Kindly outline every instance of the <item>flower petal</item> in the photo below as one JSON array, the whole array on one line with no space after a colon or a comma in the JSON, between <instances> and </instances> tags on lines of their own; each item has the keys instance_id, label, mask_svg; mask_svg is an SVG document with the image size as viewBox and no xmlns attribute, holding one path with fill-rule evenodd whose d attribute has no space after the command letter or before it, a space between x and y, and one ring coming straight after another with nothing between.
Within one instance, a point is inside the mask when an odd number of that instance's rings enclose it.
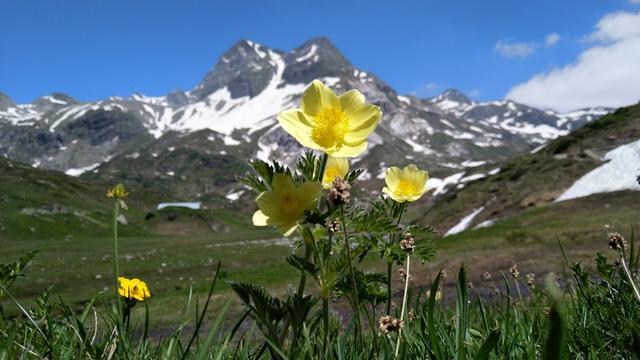
<instances>
[{"instance_id":1,"label":"flower petal","mask_svg":"<svg viewBox=\"0 0 640 360\"><path fill-rule=\"evenodd\" d=\"M372 123L377 124L382 114L381 110L378 106L370 104L366 104L356 111L352 112L349 116L351 123L351 131L359 131L366 128L370 127Z\"/></svg>"},{"instance_id":2,"label":"flower petal","mask_svg":"<svg viewBox=\"0 0 640 360\"><path fill-rule=\"evenodd\" d=\"M351 124L350 123L351 128L345 137L345 142L355 142L366 139L375 129L380 119L381 113L377 106L368 105L354 116L350 118Z\"/></svg>"},{"instance_id":3,"label":"flower petal","mask_svg":"<svg viewBox=\"0 0 640 360\"><path fill-rule=\"evenodd\" d=\"M319 113L323 109L328 107L337 106L339 102L337 95L330 89L318 80L314 80L306 89L302 97L300 107L301 105L301 111L307 115L313 117Z\"/></svg>"},{"instance_id":4,"label":"flower petal","mask_svg":"<svg viewBox=\"0 0 640 360\"><path fill-rule=\"evenodd\" d=\"M310 121L300 110L295 109L291 109L279 113L277 117L280 124L283 129L297 140L303 146L318 150L321 148L312 141L310 136L312 128Z\"/></svg>"},{"instance_id":5,"label":"flower petal","mask_svg":"<svg viewBox=\"0 0 640 360\"><path fill-rule=\"evenodd\" d=\"M304 209L309 209L315 205L322 191L322 183L313 181L315 182L306 182L299 186L298 189L299 194L302 196L304 207Z\"/></svg>"},{"instance_id":6,"label":"flower petal","mask_svg":"<svg viewBox=\"0 0 640 360\"><path fill-rule=\"evenodd\" d=\"M343 157L347 158L356 157L362 154L366 150L368 142L364 141L361 143L353 145L347 144L343 145L339 150L331 152L331 153L327 151L328 154L335 157Z\"/></svg>"},{"instance_id":7,"label":"flower petal","mask_svg":"<svg viewBox=\"0 0 640 360\"><path fill-rule=\"evenodd\" d=\"M267 226L267 222L269 218L260 210L259 210L254 213L252 220L254 226Z\"/></svg>"},{"instance_id":8,"label":"flower petal","mask_svg":"<svg viewBox=\"0 0 640 360\"><path fill-rule=\"evenodd\" d=\"M278 193L287 192L292 192L296 190L296 186L290 176L282 173L276 173L273 177L271 185L273 190Z\"/></svg>"},{"instance_id":9,"label":"flower petal","mask_svg":"<svg viewBox=\"0 0 640 360\"><path fill-rule=\"evenodd\" d=\"M397 189L399 181L401 180L401 170L397 167L391 167L386 170L385 177L385 182L388 188L393 190Z\"/></svg>"},{"instance_id":10,"label":"flower petal","mask_svg":"<svg viewBox=\"0 0 640 360\"><path fill-rule=\"evenodd\" d=\"M354 89L355 90L350 90L342 94L339 99L340 106L347 116L351 118L353 113L354 114L358 113L365 104L365 98L359 91Z\"/></svg>"},{"instance_id":11,"label":"flower petal","mask_svg":"<svg viewBox=\"0 0 640 360\"><path fill-rule=\"evenodd\" d=\"M349 170L349 162L347 158L343 158L329 157L327 161L325 169L322 180L322 184L325 189L330 188L331 184L336 176L345 177Z\"/></svg>"},{"instance_id":12,"label":"flower petal","mask_svg":"<svg viewBox=\"0 0 640 360\"><path fill-rule=\"evenodd\" d=\"M283 231L283 235L286 237L290 236L297 228L298 227L298 223L294 223L292 224L288 224L280 226L281 230Z\"/></svg>"}]
</instances>

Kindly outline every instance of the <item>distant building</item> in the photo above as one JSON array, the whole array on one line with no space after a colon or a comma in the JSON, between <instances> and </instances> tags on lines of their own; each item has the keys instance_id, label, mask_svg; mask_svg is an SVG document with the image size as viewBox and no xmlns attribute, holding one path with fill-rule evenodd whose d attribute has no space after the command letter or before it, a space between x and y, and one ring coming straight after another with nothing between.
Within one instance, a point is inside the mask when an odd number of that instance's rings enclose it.
<instances>
[{"instance_id":1,"label":"distant building","mask_svg":"<svg viewBox=\"0 0 640 360\"><path fill-rule=\"evenodd\" d=\"M159 203L157 206L157 210L160 210L167 207L177 207L188 208L197 210L201 209L201 202L171 202L169 203Z\"/></svg>"}]
</instances>

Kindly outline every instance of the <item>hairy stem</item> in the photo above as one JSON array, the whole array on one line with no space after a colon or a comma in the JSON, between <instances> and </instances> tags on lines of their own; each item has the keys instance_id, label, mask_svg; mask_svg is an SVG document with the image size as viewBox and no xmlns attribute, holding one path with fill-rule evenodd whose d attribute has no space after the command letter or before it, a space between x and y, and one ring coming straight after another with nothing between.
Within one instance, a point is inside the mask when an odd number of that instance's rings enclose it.
<instances>
[{"instance_id":1,"label":"hairy stem","mask_svg":"<svg viewBox=\"0 0 640 360\"><path fill-rule=\"evenodd\" d=\"M387 292L388 298L387 296L386 313L388 315L390 315L391 307L392 294L391 283L392 274L393 262L388 260L387 265Z\"/></svg>"},{"instance_id":2,"label":"hairy stem","mask_svg":"<svg viewBox=\"0 0 640 360\"><path fill-rule=\"evenodd\" d=\"M323 349L326 357L327 355L328 346L329 330L329 299L324 297L322 297L323 315L323 323L325 332L324 334Z\"/></svg>"},{"instance_id":3,"label":"hairy stem","mask_svg":"<svg viewBox=\"0 0 640 360\"><path fill-rule=\"evenodd\" d=\"M324 153L321 159L319 170L316 174L316 181L322 181L328 158L328 154Z\"/></svg>"},{"instance_id":4,"label":"hairy stem","mask_svg":"<svg viewBox=\"0 0 640 360\"><path fill-rule=\"evenodd\" d=\"M406 309L407 297L409 285L410 269L410 254L407 254L406 263L406 274L404 292L400 318L401 321L404 320L404 316ZM401 338L401 334L402 328L398 329L398 335L396 347L395 352L395 357L397 357L399 352Z\"/></svg>"},{"instance_id":5,"label":"hairy stem","mask_svg":"<svg viewBox=\"0 0 640 360\"><path fill-rule=\"evenodd\" d=\"M117 199L114 202L113 229L113 252L114 282L114 291L116 303L117 311L117 316L120 333L122 332L123 319L121 299L120 298L118 288L119 290L119 283L118 279L120 274L119 272L118 251L118 225L119 209L120 205Z\"/></svg>"},{"instance_id":6,"label":"hairy stem","mask_svg":"<svg viewBox=\"0 0 640 360\"><path fill-rule=\"evenodd\" d=\"M392 275L393 261L387 261L387 293L388 295L386 309L386 315L390 315L392 299ZM400 223L405 209L406 203L400 203L401 208L396 223L396 227L398 227ZM391 239L391 243L395 242L396 239L394 234Z\"/></svg>"},{"instance_id":7,"label":"hairy stem","mask_svg":"<svg viewBox=\"0 0 640 360\"><path fill-rule=\"evenodd\" d=\"M353 295L354 303L354 308L357 322L356 325L359 340L362 344L362 332L360 310L360 306L358 298L356 281L351 256L350 244L347 229L346 223L346 219L344 213L344 206L340 204L340 212L342 221L342 225L344 237L345 242L344 243L348 264L352 286Z\"/></svg>"},{"instance_id":8,"label":"hairy stem","mask_svg":"<svg viewBox=\"0 0 640 360\"><path fill-rule=\"evenodd\" d=\"M632 287L637 300L640 302L640 293L635 283L628 267L625 260L624 255L625 254L621 254L621 264L627 276Z\"/></svg>"}]
</instances>

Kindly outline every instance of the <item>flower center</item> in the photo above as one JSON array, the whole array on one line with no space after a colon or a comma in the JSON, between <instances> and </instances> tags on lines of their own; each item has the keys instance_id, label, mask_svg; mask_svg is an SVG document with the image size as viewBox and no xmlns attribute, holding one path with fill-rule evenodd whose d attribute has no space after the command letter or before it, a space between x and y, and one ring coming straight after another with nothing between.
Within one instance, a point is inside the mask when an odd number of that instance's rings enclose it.
<instances>
[{"instance_id":1,"label":"flower center","mask_svg":"<svg viewBox=\"0 0 640 360\"><path fill-rule=\"evenodd\" d=\"M327 107L322 110L315 116L313 128L311 132L311 137L314 142L324 148L333 148L337 149L341 148L344 143L345 135L349 129L349 120L345 113L340 107L336 106L337 107Z\"/></svg>"},{"instance_id":2,"label":"flower center","mask_svg":"<svg viewBox=\"0 0 640 360\"><path fill-rule=\"evenodd\" d=\"M415 195L418 191L416 184L413 182L405 180L400 180L397 186L396 193L401 196L406 196Z\"/></svg>"},{"instance_id":3,"label":"flower center","mask_svg":"<svg viewBox=\"0 0 640 360\"><path fill-rule=\"evenodd\" d=\"M337 168L333 167L331 168L327 168L324 175L323 182L328 183L333 182L336 177L341 176L339 171Z\"/></svg>"},{"instance_id":4,"label":"flower center","mask_svg":"<svg viewBox=\"0 0 640 360\"><path fill-rule=\"evenodd\" d=\"M295 193L284 193L281 198L281 206L280 206L282 214L290 218L299 217L302 203L302 197Z\"/></svg>"}]
</instances>

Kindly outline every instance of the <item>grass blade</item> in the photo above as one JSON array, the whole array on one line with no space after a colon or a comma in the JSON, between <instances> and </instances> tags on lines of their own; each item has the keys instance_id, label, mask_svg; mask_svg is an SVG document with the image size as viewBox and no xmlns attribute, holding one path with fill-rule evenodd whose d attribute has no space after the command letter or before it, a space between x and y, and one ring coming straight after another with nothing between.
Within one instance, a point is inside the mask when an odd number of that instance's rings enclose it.
<instances>
[{"instance_id":1,"label":"grass blade","mask_svg":"<svg viewBox=\"0 0 640 360\"><path fill-rule=\"evenodd\" d=\"M491 332L483 344L474 358L476 360L483 360L488 359L491 352L496 346L498 343L501 333L499 329L496 329Z\"/></svg>"},{"instance_id":2,"label":"grass blade","mask_svg":"<svg viewBox=\"0 0 640 360\"><path fill-rule=\"evenodd\" d=\"M197 323L193 333L182 355L181 360L185 359L190 348L195 339L196 338L203 321L210 302L211 297L216 285L220 273L221 263L219 260L217 267L211 286L209 290L208 296L203 309Z\"/></svg>"}]
</instances>

